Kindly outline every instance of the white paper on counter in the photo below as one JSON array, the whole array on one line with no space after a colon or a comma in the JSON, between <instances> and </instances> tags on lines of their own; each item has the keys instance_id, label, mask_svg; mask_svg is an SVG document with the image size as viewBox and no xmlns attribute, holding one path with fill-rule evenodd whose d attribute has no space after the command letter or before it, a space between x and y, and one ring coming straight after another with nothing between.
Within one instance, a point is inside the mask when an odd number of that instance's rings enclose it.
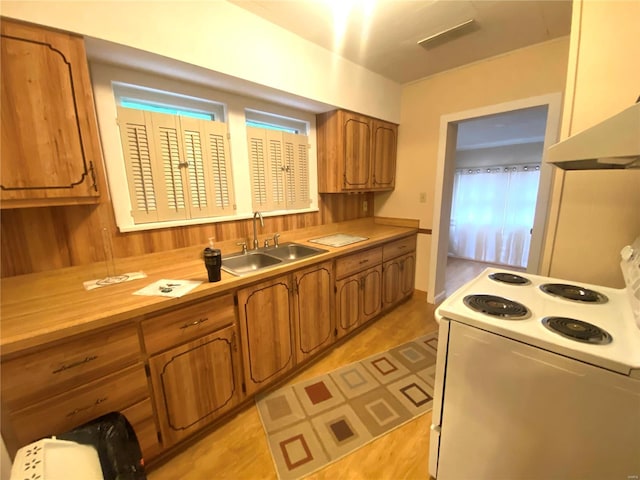
<instances>
[{"instance_id":1,"label":"white paper on counter","mask_svg":"<svg viewBox=\"0 0 640 480\"><path fill-rule=\"evenodd\" d=\"M121 283L137 279L146 278L147 276L144 272L140 271L135 272L131 272L119 275L111 276L100 279L92 280L83 282L83 285L86 290L90 290L107 286Z\"/></svg>"},{"instance_id":2,"label":"white paper on counter","mask_svg":"<svg viewBox=\"0 0 640 480\"><path fill-rule=\"evenodd\" d=\"M134 295L157 296L176 298L180 297L188 293L202 283L202 281L179 280L161 279L137 291L133 292Z\"/></svg>"}]
</instances>

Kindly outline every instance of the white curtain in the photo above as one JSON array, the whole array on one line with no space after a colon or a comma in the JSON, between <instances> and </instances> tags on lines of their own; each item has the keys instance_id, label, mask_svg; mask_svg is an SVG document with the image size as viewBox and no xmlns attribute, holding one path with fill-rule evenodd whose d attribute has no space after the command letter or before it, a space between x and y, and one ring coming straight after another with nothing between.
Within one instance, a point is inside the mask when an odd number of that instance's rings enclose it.
<instances>
[{"instance_id":1,"label":"white curtain","mask_svg":"<svg viewBox=\"0 0 640 480\"><path fill-rule=\"evenodd\" d=\"M460 169L455 172L450 230L450 255L481 261L522 267L526 267L530 245L530 233L533 223L539 179L539 165L526 165L524 166L506 166L486 168Z\"/></svg>"}]
</instances>

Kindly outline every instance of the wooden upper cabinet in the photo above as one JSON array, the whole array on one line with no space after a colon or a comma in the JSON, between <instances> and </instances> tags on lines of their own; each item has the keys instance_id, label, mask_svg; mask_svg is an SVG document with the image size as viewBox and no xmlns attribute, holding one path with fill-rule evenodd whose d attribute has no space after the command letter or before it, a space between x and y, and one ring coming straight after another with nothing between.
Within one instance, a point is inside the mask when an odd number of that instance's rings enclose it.
<instances>
[{"instance_id":1,"label":"wooden upper cabinet","mask_svg":"<svg viewBox=\"0 0 640 480\"><path fill-rule=\"evenodd\" d=\"M317 116L319 193L334 193L356 191L371 191L392 190L395 185L395 174L398 125L355 113L342 110L335 110Z\"/></svg>"},{"instance_id":2,"label":"wooden upper cabinet","mask_svg":"<svg viewBox=\"0 0 640 480\"><path fill-rule=\"evenodd\" d=\"M373 187L376 189L393 189L395 184L396 155L397 149L397 125L377 120L373 120L372 124L373 136L373 177Z\"/></svg>"},{"instance_id":3,"label":"wooden upper cabinet","mask_svg":"<svg viewBox=\"0 0 640 480\"><path fill-rule=\"evenodd\" d=\"M103 185L101 152L91 86L83 39L80 37L2 18L0 23L1 99L1 165L0 196L3 208L94 203L98 202Z\"/></svg>"},{"instance_id":4,"label":"wooden upper cabinet","mask_svg":"<svg viewBox=\"0 0 640 480\"><path fill-rule=\"evenodd\" d=\"M343 126L344 134L344 162L343 171L344 175L343 186L344 190L361 189L369 187L371 182L371 126L368 118L353 114L345 115Z\"/></svg>"}]
</instances>

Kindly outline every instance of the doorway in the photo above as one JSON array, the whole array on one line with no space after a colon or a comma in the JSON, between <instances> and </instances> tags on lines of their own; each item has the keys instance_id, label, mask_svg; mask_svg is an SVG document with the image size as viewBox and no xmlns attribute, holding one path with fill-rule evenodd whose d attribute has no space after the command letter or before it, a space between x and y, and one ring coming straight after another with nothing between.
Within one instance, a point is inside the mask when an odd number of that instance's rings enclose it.
<instances>
[{"instance_id":1,"label":"doorway","mask_svg":"<svg viewBox=\"0 0 640 480\"><path fill-rule=\"evenodd\" d=\"M541 140L542 144L542 162L539 167L539 185L535 205L533 227L530 232L530 238L525 238L528 250L526 257L526 272L539 273L544 234L546 229L548 204L552 181L553 167L544 162L544 153L548 147L557 141L560 121L561 93L555 93L442 116L441 120L434 209L434 225L432 238L428 294L428 302L439 303L446 297L446 270L450 241L450 226L456 169L456 155L459 133L462 140L466 135L465 131L468 125L479 124L484 120L490 123L501 124L515 112L528 112L538 116L544 111L546 123ZM510 141L506 137L502 141ZM482 132L477 138L482 138Z\"/></svg>"}]
</instances>

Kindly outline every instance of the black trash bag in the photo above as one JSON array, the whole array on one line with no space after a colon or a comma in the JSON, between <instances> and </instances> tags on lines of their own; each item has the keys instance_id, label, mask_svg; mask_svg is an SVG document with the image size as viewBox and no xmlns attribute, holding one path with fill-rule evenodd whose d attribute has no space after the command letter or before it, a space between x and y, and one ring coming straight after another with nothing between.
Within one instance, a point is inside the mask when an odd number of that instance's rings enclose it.
<instances>
[{"instance_id":1,"label":"black trash bag","mask_svg":"<svg viewBox=\"0 0 640 480\"><path fill-rule=\"evenodd\" d=\"M94 446L97 450L103 474L104 480L147 480L142 453L135 432L125 416L116 412L112 412L63 434L57 435L58 439L73 441L80 444Z\"/></svg>"}]
</instances>

